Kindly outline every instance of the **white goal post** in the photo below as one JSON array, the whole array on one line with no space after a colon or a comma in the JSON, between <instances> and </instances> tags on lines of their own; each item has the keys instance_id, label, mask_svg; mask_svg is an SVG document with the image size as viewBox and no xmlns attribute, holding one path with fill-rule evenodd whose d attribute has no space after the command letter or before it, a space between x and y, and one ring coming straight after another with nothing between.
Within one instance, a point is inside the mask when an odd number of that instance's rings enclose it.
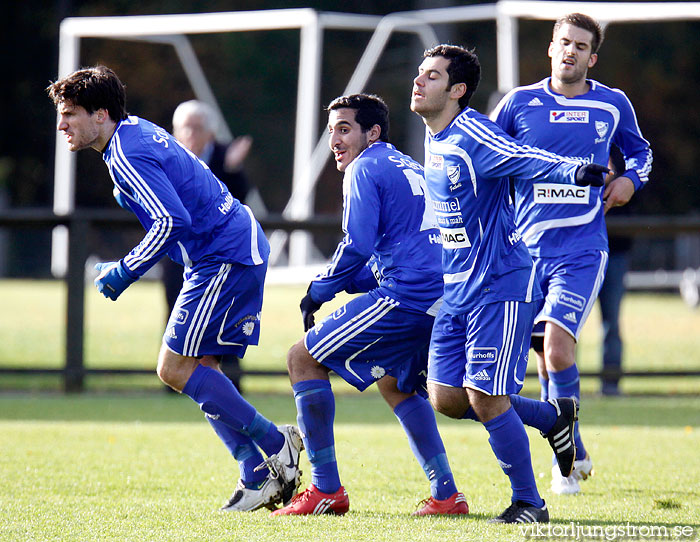
<instances>
[{"instance_id":1,"label":"white goal post","mask_svg":"<svg viewBox=\"0 0 700 542\"><path fill-rule=\"evenodd\" d=\"M312 216L315 185L329 157L324 136L317 133L324 29L338 29L374 32L343 93L351 93L363 91L380 58L389 39L396 32L414 32L426 48L438 42L433 25L486 20L496 21L498 90L504 93L519 84L518 22L519 18L553 20L566 13L581 12L591 15L604 24L700 19L700 2L590 2L501 0L496 3L409 11L380 16L325 12L317 12L311 8L175 15L68 18L61 22L59 49L59 78L79 68L80 39L89 37L147 41L170 44L174 47L197 98L210 103L221 116L220 110L188 39L188 34L294 29L300 29L300 62L298 74L292 188L290 199L283 212L285 218L303 220ZM57 137L55 150L54 213L67 216L74 210L75 192L75 158L63 138ZM301 266L310 263L310 235L299 231L288 237L282 232L273 232L271 239L273 250L272 264L285 242L289 240L289 266ZM52 247L52 271L55 276L64 276L67 265L67 229L61 226L55 228ZM225 122L221 122L221 138L230 139L230 133Z\"/></svg>"}]
</instances>

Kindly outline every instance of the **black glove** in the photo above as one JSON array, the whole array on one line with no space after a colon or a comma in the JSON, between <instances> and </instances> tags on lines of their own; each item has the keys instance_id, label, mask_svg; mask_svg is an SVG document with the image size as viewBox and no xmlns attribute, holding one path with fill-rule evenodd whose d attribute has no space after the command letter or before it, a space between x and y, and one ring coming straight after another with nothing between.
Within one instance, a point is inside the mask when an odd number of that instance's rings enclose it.
<instances>
[{"instance_id":1,"label":"black glove","mask_svg":"<svg viewBox=\"0 0 700 542\"><path fill-rule=\"evenodd\" d=\"M593 163L581 165L576 171L575 178L576 185L581 186L591 186L598 187L603 186L605 177L610 171L607 166L600 165Z\"/></svg>"},{"instance_id":2,"label":"black glove","mask_svg":"<svg viewBox=\"0 0 700 542\"><path fill-rule=\"evenodd\" d=\"M316 303L308 292L301 301L300 304L302 315L304 330L306 332L315 325L314 313L319 310L322 304Z\"/></svg>"}]
</instances>

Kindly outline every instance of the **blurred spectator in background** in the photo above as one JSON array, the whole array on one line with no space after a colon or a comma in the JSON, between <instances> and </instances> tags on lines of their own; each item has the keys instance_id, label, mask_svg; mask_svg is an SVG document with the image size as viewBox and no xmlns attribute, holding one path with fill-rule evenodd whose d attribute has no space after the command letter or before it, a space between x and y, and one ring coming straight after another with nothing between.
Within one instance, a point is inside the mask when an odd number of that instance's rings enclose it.
<instances>
[{"instance_id":1,"label":"blurred spectator in background","mask_svg":"<svg viewBox=\"0 0 700 542\"><path fill-rule=\"evenodd\" d=\"M196 100L189 100L178 105L173 114L173 135L187 148L208 165L213 174L226 185L233 196L243 203L249 190L249 185L243 169L243 163L251 148L252 138L248 135L237 137L228 145L216 141L218 118L212 107L206 103ZM183 283L183 267L169 259L162 259L162 274L169 315L172 310ZM234 356L224 356L221 363L223 371L232 381L240 392L240 360Z\"/></svg>"},{"instance_id":2,"label":"blurred spectator in background","mask_svg":"<svg viewBox=\"0 0 700 542\"><path fill-rule=\"evenodd\" d=\"M602 368L604 373L601 390L603 395L619 395L619 374L621 370L623 345L620 330L619 320L621 303L625 290L624 277L628 269L628 253L632 244L632 238L624 236L608 235L609 249L609 257L607 271L598 298L600 304L602 325ZM612 145L610 151L609 166L611 172L606 179L606 185L623 173L626 169L624 158L618 146ZM610 209L606 216L630 215L631 204Z\"/></svg>"}]
</instances>

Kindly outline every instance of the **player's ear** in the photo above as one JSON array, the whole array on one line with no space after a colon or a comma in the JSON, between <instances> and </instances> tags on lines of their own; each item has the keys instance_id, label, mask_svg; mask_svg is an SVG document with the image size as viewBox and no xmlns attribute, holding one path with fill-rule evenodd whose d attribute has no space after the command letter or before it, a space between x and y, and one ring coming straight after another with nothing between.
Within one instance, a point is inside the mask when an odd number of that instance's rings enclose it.
<instances>
[{"instance_id":1,"label":"player's ear","mask_svg":"<svg viewBox=\"0 0 700 542\"><path fill-rule=\"evenodd\" d=\"M368 138L369 138L370 143L372 143L379 140L381 136L381 128L378 124L374 124L369 130Z\"/></svg>"},{"instance_id":2,"label":"player's ear","mask_svg":"<svg viewBox=\"0 0 700 542\"><path fill-rule=\"evenodd\" d=\"M597 53L593 53L590 57L588 63L588 68L592 68L597 62L598 57Z\"/></svg>"},{"instance_id":3,"label":"player's ear","mask_svg":"<svg viewBox=\"0 0 700 542\"><path fill-rule=\"evenodd\" d=\"M467 84L462 82L453 84L450 90L450 98L457 100L464 96L467 90Z\"/></svg>"},{"instance_id":4,"label":"player's ear","mask_svg":"<svg viewBox=\"0 0 700 542\"><path fill-rule=\"evenodd\" d=\"M551 41L548 48L548 57L553 58L553 53L554 43L555 42Z\"/></svg>"},{"instance_id":5,"label":"player's ear","mask_svg":"<svg viewBox=\"0 0 700 542\"><path fill-rule=\"evenodd\" d=\"M106 109L103 108L99 108L95 113L96 115L96 119L98 123L103 123L107 120L108 116L108 113Z\"/></svg>"}]
</instances>

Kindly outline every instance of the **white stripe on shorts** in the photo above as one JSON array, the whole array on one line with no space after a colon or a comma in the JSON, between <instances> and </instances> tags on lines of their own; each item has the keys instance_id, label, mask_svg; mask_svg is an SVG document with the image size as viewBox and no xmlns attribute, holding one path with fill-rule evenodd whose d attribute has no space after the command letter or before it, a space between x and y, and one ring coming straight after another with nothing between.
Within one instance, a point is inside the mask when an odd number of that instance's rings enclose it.
<instances>
[{"instance_id":1,"label":"white stripe on shorts","mask_svg":"<svg viewBox=\"0 0 700 542\"><path fill-rule=\"evenodd\" d=\"M519 303L515 301L508 301L504 303L505 307L503 325L503 337L498 359L496 373L493 386L493 395L505 395L509 376L511 372L510 365L513 350L514 336L516 332Z\"/></svg>"},{"instance_id":2,"label":"white stripe on shorts","mask_svg":"<svg viewBox=\"0 0 700 542\"><path fill-rule=\"evenodd\" d=\"M591 293L588 298L588 302L584 308L577 331L575 338L577 340L584 323L585 323L597 299L605 277L608 258L608 252L604 251L600 251L601 258L595 282Z\"/></svg>"},{"instance_id":3,"label":"white stripe on shorts","mask_svg":"<svg viewBox=\"0 0 700 542\"><path fill-rule=\"evenodd\" d=\"M188 329L183 346L183 356L198 356L198 350L200 346L212 313L224 282L225 282L231 268L231 264L225 264L221 265L216 275L210 280L204 293L197 306L192 318L192 322Z\"/></svg>"},{"instance_id":4,"label":"white stripe on shorts","mask_svg":"<svg viewBox=\"0 0 700 542\"><path fill-rule=\"evenodd\" d=\"M373 305L369 307L335 330L316 344L309 352L316 361L321 362L329 355L336 351L340 347L379 320L387 313L399 304L387 297L376 301Z\"/></svg>"}]
</instances>

